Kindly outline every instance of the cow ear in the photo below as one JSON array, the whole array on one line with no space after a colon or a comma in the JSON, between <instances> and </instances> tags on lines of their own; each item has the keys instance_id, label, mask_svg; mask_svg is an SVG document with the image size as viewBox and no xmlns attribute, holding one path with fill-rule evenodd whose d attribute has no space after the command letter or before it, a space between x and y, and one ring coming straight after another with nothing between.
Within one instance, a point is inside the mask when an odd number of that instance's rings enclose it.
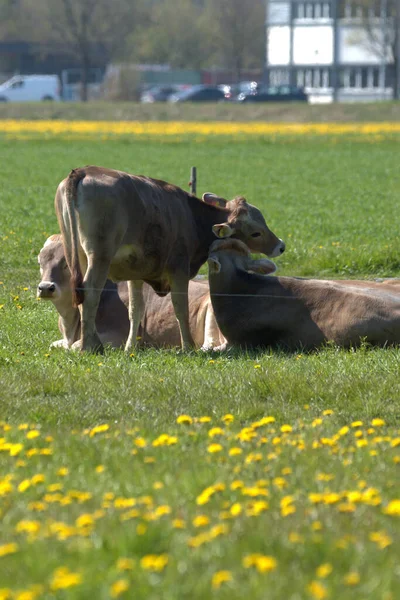
<instances>
[{"instance_id":1,"label":"cow ear","mask_svg":"<svg viewBox=\"0 0 400 600\"><path fill-rule=\"evenodd\" d=\"M250 260L248 267L248 272L253 273L265 275L271 274L275 272L277 267L273 262L267 259L259 259L257 260Z\"/></svg>"},{"instance_id":2,"label":"cow ear","mask_svg":"<svg viewBox=\"0 0 400 600\"><path fill-rule=\"evenodd\" d=\"M214 206L218 208L225 208L227 201L224 199L212 193L208 192L207 192L203 194L202 199L203 202L212 206Z\"/></svg>"},{"instance_id":3,"label":"cow ear","mask_svg":"<svg viewBox=\"0 0 400 600\"><path fill-rule=\"evenodd\" d=\"M212 230L216 237L221 238L225 238L230 237L235 233L235 229L231 227L228 223L223 223L221 224L217 224L212 227Z\"/></svg>"},{"instance_id":4,"label":"cow ear","mask_svg":"<svg viewBox=\"0 0 400 600\"><path fill-rule=\"evenodd\" d=\"M221 265L217 258L213 257L209 257L208 259L208 263L209 273L214 274L218 274L221 270Z\"/></svg>"}]
</instances>

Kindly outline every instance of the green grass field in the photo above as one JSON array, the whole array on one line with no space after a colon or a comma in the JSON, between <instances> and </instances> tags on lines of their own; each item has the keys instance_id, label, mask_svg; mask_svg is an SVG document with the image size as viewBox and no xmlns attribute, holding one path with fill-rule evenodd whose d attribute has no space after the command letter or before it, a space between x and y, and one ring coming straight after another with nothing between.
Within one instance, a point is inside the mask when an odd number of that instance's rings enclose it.
<instances>
[{"instance_id":1,"label":"green grass field","mask_svg":"<svg viewBox=\"0 0 400 600\"><path fill-rule=\"evenodd\" d=\"M36 257L47 236L58 231L52 202L57 184L75 166L97 164L169 180L187 189L190 166L198 166L198 194L211 190L228 198L241 194L262 209L272 230L287 242L287 252L278 260L279 274L359 279L400 275L399 203L399 140L398 136L304 136L281 138L205 138L201 141L154 139L75 140L51 139L0 139L0 458L0 600L133 598L143 600L271 599L395 600L400 597L400 495L398 482L400 463L400 414L399 349L369 349L368 345L348 352L329 345L316 353L233 352L223 355L140 349L131 357L120 351L107 351L103 357L49 350L49 344L60 337L54 308L35 299L39 273Z\"/></svg>"}]
</instances>

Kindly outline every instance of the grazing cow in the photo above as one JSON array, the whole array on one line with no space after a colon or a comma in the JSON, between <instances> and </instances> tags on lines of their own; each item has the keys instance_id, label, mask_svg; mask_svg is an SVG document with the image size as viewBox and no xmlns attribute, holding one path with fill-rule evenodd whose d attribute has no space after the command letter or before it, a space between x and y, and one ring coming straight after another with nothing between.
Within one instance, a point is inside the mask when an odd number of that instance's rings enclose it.
<instances>
[{"instance_id":1,"label":"grazing cow","mask_svg":"<svg viewBox=\"0 0 400 600\"><path fill-rule=\"evenodd\" d=\"M285 348L289 350L302 349L313 349L328 341L346 347L359 345L362 338L373 345L400 344L400 286L394 281L381 282L321 280L270 276L275 270L275 264L266 259L253 260L247 247L240 240L217 240L211 247L208 261L211 300L219 327L229 344L248 347L268 346Z\"/></svg>"},{"instance_id":2,"label":"grazing cow","mask_svg":"<svg viewBox=\"0 0 400 600\"><path fill-rule=\"evenodd\" d=\"M114 281L128 280L130 330L125 349L129 351L136 343L139 326L144 310L142 287L144 281L150 284L160 296L170 291L175 314L179 322L182 348L192 347L194 343L189 326L188 299L188 283L207 259L209 248L215 236L223 238L233 236L245 241L252 251L276 257L284 251L284 243L269 230L260 211L240 197L229 202L212 194L204 194L202 201L174 185L158 180L95 166L75 169L59 184L55 199L56 212L62 235L68 264L71 270L75 304L82 304L81 319L81 350L102 350L101 341L96 331L95 320L101 290L108 276Z\"/></svg>"},{"instance_id":3,"label":"grazing cow","mask_svg":"<svg viewBox=\"0 0 400 600\"><path fill-rule=\"evenodd\" d=\"M51 300L59 313L59 328L63 336L61 340L52 343L51 347L75 348L80 336L80 316L79 309L73 305L72 290L70 284L70 273L65 257L61 235L52 235L46 241L38 256L42 280L38 286L38 298ZM126 282L121 282L117 285L107 280L100 298L96 319L96 327L103 345L109 344L113 347L122 347L126 342L129 333L128 302L128 288ZM143 344L156 347L180 346L180 334L170 297L159 297L148 284L144 284L145 312L138 332ZM225 340L219 330L215 320L210 300L208 283L204 281L190 281L189 286L189 315L190 327L196 346L206 350L223 344Z\"/></svg>"}]
</instances>

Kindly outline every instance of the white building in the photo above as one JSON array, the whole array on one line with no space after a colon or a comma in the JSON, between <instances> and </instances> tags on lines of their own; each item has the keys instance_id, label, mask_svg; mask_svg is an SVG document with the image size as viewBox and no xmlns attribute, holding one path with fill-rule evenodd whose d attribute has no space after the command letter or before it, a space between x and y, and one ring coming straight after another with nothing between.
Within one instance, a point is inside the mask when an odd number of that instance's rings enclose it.
<instances>
[{"instance_id":1,"label":"white building","mask_svg":"<svg viewBox=\"0 0 400 600\"><path fill-rule=\"evenodd\" d=\"M331 0L269 0L266 17L266 79L270 85L286 84L304 86L309 93L311 101L320 102L329 102L335 99L344 101L388 99L392 97L393 75L393 63L388 42L391 24L385 13L385 1L381 3L378 15L369 11L367 15L353 1ZM368 18L370 33L365 29L366 18Z\"/></svg>"}]
</instances>

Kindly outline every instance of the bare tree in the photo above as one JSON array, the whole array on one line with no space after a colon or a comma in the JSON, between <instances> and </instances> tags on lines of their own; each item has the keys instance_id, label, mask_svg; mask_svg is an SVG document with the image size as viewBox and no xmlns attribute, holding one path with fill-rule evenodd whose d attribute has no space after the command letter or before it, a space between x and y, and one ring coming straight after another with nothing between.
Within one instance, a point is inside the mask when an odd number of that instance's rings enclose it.
<instances>
[{"instance_id":1,"label":"bare tree","mask_svg":"<svg viewBox=\"0 0 400 600\"><path fill-rule=\"evenodd\" d=\"M261 0L213 0L215 18L218 25L218 50L224 63L234 70L236 79L240 80L242 72L245 68L263 67L265 48L265 3Z\"/></svg>"},{"instance_id":2,"label":"bare tree","mask_svg":"<svg viewBox=\"0 0 400 600\"><path fill-rule=\"evenodd\" d=\"M365 34L362 43L379 58L386 63L391 62L393 66L392 72L393 92L393 98L400 98L400 0L357 0L357 6L361 9L363 29Z\"/></svg>"},{"instance_id":3,"label":"bare tree","mask_svg":"<svg viewBox=\"0 0 400 600\"><path fill-rule=\"evenodd\" d=\"M52 36L60 41L78 57L82 69L81 86L81 101L87 101L88 93L89 72L96 52L102 51L108 58L115 57L124 46L126 38L134 28L135 18L134 8L136 0L41 0L44 4L46 13Z\"/></svg>"}]
</instances>

